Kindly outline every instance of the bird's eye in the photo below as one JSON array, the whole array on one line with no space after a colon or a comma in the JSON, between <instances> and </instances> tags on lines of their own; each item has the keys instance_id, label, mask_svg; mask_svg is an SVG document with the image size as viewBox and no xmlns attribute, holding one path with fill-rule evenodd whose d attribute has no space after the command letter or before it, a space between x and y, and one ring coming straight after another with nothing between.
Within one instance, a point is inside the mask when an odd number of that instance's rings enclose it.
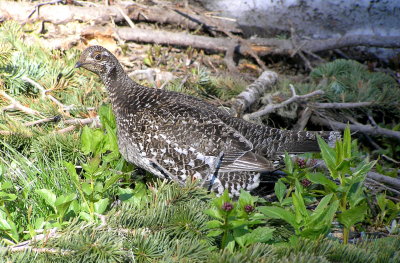
<instances>
[{"instance_id":1,"label":"bird's eye","mask_svg":"<svg viewBox=\"0 0 400 263\"><path fill-rule=\"evenodd\" d=\"M101 58L101 54L97 54L94 58L96 58L94 59L100 61L102 57Z\"/></svg>"}]
</instances>

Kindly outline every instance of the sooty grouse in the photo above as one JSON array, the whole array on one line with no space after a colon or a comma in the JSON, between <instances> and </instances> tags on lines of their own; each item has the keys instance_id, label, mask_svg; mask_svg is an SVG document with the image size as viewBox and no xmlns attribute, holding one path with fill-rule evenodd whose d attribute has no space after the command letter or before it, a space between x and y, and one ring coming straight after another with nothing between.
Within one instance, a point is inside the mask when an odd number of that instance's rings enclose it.
<instances>
[{"instance_id":1,"label":"sooty grouse","mask_svg":"<svg viewBox=\"0 0 400 263\"><path fill-rule=\"evenodd\" d=\"M91 46L84 51L76 65L98 74L106 86L117 121L119 150L125 159L161 178L169 179L183 184L188 179L199 181L201 185L220 193L227 189L234 195L238 195L240 189L251 190L259 185L261 172L277 170L273 160L285 152L292 153L299 153L315 151L319 150L316 140L317 133L327 140L335 140L338 136L338 132L309 132L305 131L297 132L272 128L247 122L241 119L229 116L226 112L197 98L175 92L141 86L129 78L114 55L101 46Z\"/></svg>"}]
</instances>

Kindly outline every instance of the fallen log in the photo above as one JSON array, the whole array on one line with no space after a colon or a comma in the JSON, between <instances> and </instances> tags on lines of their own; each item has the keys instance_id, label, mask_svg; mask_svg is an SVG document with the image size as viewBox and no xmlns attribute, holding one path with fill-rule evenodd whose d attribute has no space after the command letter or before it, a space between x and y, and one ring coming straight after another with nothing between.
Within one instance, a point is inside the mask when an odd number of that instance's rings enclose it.
<instances>
[{"instance_id":1,"label":"fallen log","mask_svg":"<svg viewBox=\"0 0 400 263\"><path fill-rule=\"evenodd\" d=\"M94 3L85 3L92 6L56 5L42 5L38 7L34 4L26 2L0 2L0 21L11 20L17 21L21 23L44 21L56 24L64 24L75 21L86 22L91 22L97 24L105 24L113 21L118 23L125 21L124 13L134 22L147 22L177 25L186 29L196 30L203 26L209 31L219 31L220 29L216 27L206 25L206 21L211 21L214 23L218 23L219 27L233 33L241 33L241 30L235 21L221 19L193 14L188 15L180 9L173 9L162 6L153 6L141 5L130 2L124 2L120 5L105 6Z\"/></svg>"},{"instance_id":2,"label":"fallen log","mask_svg":"<svg viewBox=\"0 0 400 263\"><path fill-rule=\"evenodd\" d=\"M216 38L204 36L193 35L185 33L167 32L169 31L146 29L121 27L115 29L121 39L128 41L135 41L140 42L179 46L191 46L195 48L210 50L218 52L227 52L231 46L237 46L235 51L243 55L249 55L250 51L259 55L268 55L273 54L290 55L298 49L290 40L274 39L248 39L251 47L240 45L240 41L228 38ZM366 35L353 35L335 39L321 40L306 40L302 42L300 49L310 52L315 52L353 46L368 46L381 47L400 48L400 36L396 37L382 37ZM357 38L365 41L355 41Z\"/></svg>"}]
</instances>

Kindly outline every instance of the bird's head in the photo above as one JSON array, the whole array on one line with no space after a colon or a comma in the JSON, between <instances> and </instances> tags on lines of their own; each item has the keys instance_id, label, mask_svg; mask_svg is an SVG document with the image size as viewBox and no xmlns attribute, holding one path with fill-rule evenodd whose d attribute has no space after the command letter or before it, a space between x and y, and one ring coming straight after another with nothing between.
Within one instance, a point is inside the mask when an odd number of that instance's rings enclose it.
<instances>
[{"instance_id":1,"label":"bird's head","mask_svg":"<svg viewBox=\"0 0 400 263\"><path fill-rule=\"evenodd\" d=\"M119 63L113 54L103 47L101 46L90 46L83 51L78 61L75 65L75 69L81 67L86 69L92 72L97 74L102 77L109 74L118 67Z\"/></svg>"}]
</instances>

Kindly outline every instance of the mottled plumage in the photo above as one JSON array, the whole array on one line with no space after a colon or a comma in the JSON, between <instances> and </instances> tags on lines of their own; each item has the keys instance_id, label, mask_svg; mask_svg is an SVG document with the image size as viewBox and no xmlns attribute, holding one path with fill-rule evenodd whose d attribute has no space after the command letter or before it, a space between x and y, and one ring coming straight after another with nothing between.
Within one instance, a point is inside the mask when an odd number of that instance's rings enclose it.
<instances>
[{"instance_id":1,"label":"mottled plumage","mask_svg":"<svg viewBox=\"0 0 400 263\"><path fill-rule=\"evenodd\" d=\"M224 189L228 189L233 195L237 195L240 189L252 190L259 185L260 178L260 172L277 170L274 161L283 152L296 153L315 151L319 151L316 139L316 133L329 140L334 140L339 134L335 132L296 132L285 130L281 130L251 123L230 116L218 108L197 98L175 92L145 87L138 84L129 78L116 58L108 51L100 46L93 46L85 49L75 67L82 67L99 75L106 86L117 121L119 150L126 160L148 171L161 178L169 179L184 184L186 180L198 180L202 186L212 189L218 193L222 193Z\"/></svg>"}]
</instances>

